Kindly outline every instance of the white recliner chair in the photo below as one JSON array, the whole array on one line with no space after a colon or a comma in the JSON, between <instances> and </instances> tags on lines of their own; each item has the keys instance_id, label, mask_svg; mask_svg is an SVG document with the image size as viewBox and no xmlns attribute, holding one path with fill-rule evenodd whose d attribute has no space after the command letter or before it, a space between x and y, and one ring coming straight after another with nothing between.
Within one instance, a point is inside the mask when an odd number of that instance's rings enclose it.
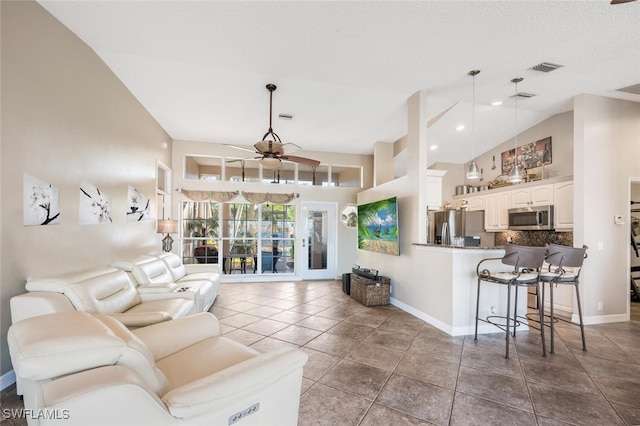
<instances>
[{"instance_id":1,"label":"white recliner chair","mask_svg":"<svg viewBox=\"0 0 640 426\"><path fill-rule=\"evenodd\" d=\"M29 318L12 325L7 335L13 368L24 383L24 407L37 418L27 418L29 425L198 425L297 425L303 366L308 356L299 349L285 347L263 354L222 336L217 318L207 312L134 330L130 330L108 315L81 312L64 312Z\"/></svg>"}]
</instances>

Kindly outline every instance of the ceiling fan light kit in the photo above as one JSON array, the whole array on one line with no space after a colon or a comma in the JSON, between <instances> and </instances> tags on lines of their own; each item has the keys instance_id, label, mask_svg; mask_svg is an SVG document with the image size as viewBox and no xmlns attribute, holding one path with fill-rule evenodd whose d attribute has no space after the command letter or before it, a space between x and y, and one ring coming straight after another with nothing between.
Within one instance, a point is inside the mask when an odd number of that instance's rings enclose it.
<instances>
[{"instance_id":1,"label":"ceiling fan light kit","mask_svg":"<svg viewBox=\"0 0 640 426\"><path fill-rule=\"evenodd\" d=\"M274 132L272 127L273 107L273 93L277 88L276 84L266 84L266 88L269 92L269 127L262 140L254 144L255 151L239 146L227 145L234 148L257 153L262 157L256 157L263 168L268 169L276 169L280 167L283 160L308 165L312 167L317 167L320 163L319 161L302 157L287 155L302 148L292 143L283 143L278 135ZM289 119L294 117L291 114L281 114L280 117Z\"/></svg>"}]
</instances>

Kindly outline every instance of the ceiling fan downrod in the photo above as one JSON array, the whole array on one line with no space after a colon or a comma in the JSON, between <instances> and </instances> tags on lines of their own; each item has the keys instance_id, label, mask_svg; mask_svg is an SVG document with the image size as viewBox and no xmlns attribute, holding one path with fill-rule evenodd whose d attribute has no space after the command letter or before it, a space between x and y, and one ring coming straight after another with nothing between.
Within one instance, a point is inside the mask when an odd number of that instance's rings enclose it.
<instances>
[{"instance_id":1,"label":"ceiling fan downrod","mask_svg":"<svg viewBox=\"0 0 640 426\"><path fill-rule=\"evenodd\" d=\"M269 122L269 126L268 130L263 137L262 140L263 142L271 134L273 138L276 142L282 143L278 135L273 132L272 125L272 101L273 93L278 87L274 84L266 84L266 88L270 93L270 101ZM271 152L271 145L270 150Z\"/></svg>"}]
</instances>

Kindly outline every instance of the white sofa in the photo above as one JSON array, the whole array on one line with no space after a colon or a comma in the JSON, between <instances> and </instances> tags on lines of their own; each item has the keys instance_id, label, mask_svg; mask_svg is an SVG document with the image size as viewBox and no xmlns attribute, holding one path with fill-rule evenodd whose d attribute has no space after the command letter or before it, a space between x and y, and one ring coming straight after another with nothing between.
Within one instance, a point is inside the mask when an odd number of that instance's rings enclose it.
<instances>
[{"instance_id":1,"label":"white sofa","mask_svg":"<svg viewBox=\"0 0 640 426\"><path fill-rule=\"evenodd\" d=\"M85 270L72 272L54 277L29 279L26 284L27 293L13 297L10 302L12 323L16 323L23 319L35 316L58 312L81 311L91 313L101 313L110 315L128 327L135 328L182 317L198 311L192 296L180 291L178 285L171 283L151 289L139 291L136 285L128 274L114 267L102 266Z\"/></svg>"},{"instance_id":2,"label":"white sofa","mask_svg":"<svg viewBox=\"0 0 640 426\"><path fill-rule=\"evenodd\" d=\"M28 418L28 425L111 425L120 424L143 425L297 425L303 366L308 356L300 349L285 347L263 354L222 336L218 320L210 313L202 313L146 327L130 330L109 316L74 311L29 318L11 325L7 336L11 358L16 374L25 385L24 404L29 413L44 413L36 419Z\"/></svg>"},{"instance_id":3,"label":"white sofa","mask_svg":"<svg viewBox=\"0 0 640 426\"><path fill-rule=\"evenodd\" d=\"M194 295L194 301L199 312L204 312L209 310L213 304L218 292L220 284L220 276L218 264L192 264L184 265L179 256L172 253L163 253L158 255L148 255L139 257L130 261L120 261L111 265L130 274L137 284L139 291L152 291L156 288L172 283L176 283L180 290Z\"/></svg>"}]
</instances>

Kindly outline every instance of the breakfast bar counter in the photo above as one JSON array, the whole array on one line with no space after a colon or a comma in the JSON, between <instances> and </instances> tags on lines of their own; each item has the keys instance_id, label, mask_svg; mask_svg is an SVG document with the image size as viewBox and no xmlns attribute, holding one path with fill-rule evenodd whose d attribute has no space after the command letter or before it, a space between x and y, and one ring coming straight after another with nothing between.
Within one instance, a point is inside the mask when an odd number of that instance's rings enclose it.
<instances>
[{"instance_id":1,"label":"breakfast bar counter","mask_svg":"<svg viewBox=\"0 0 640 426\"><path fill-rule=\"evenodd\" d=\"M459 247L414 243L415 251L420 267L419 278L415 283L419 297L414 299L412 306L419 311L418 315L427 322L453 336L474 334L477 287L476 266L482 260L488 258L502 258L505 250L501 247ZM506 286L483 286L478 315L483 318L493 314L504 315L506 310ZM495 326L480 322L479 333L494 333L500 331ZM526 313L526 293L521 291L518 300L518 312ZM499 260L494 263L502 270L507 271L512 267L501 264Z\"/></svg>"}]
</instances>

